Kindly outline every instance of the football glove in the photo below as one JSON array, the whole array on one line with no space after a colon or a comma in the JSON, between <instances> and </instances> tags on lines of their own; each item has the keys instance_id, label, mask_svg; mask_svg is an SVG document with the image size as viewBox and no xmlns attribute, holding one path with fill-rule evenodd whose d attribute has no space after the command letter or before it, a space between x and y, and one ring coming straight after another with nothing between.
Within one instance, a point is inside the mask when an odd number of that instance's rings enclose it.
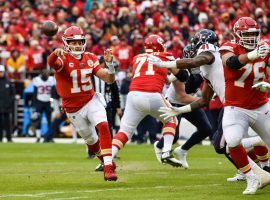
<instances>
[{"instance_id":1,"label":"football glove","mask_svg":"<svg viewBox=\"0 0 270 200\"><path fill-rule=\"evenodd\" d=\"M264 43L262 44L252 51L247 54L248 59L250 60L254 60L258 58L262 58L266 56L267 56L270 51L270 46L266 43Z\"/></svg>"},{"instance_id":2,"label":"football glove","mask_svg":"<svg viewBox=\"0 0 270 200\"><path fill-rule=\"evenodd\" d=\"M176 68L176 61L163 61L159 58L156 56L149 54L148 57L148 61L149 65L154 65L161 68Z\"/></svg>"},{"instance_id":3,"label":"football glove","mask_svg":"<svg viewBox=\"0 0 270 200\"><path fill-rule=\"evenodd\" d=\"M182 114L181 107L180 108L174 107L160 107L158 111L162 113L160 116L160 117L164 119L165 122L170 121L170 118L174 116L176 116Z\"/></svg>"},{"instance_id":4,"label":"football glove","mask_svg":"<svg viewBox=\"0 0 270 200\"><path fill-rule=\"evenodd\" d=\"M263 92L270 92L270 83L264 82L260 82L255 84L251 87L254 88L255 88L255 89L260 91Z\"/></svg>"}]
</instances>

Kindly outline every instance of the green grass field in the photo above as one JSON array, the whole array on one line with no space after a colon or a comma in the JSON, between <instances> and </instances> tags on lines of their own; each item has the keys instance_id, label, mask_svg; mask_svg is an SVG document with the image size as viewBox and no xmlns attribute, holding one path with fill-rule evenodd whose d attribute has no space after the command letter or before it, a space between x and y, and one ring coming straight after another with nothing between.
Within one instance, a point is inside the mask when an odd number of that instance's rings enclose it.
<instances>
[{"instance_id":1,"label":"green grass field","mask_svg":"<svg viewBox=\"0 0 270 200\"><path fill-rule=\"evenodd\" d=\"M0 144L0 199L48 199L52 200L79 199L87 199L102 200L107 199L162 200L180 199L187 200L194 199L198 200L205 199L223 200L242 199L269 199L270 195L270 186L258 191L256 195L250 196L245 196L241 194L245 187L245 182L231 183L226 182L226 178L234 174L235 170L227 160L221 155L217 155L214 151L213 147L199 145L191 149L188 156L190 166L189 170L159 164L156 159L151 145L127 145L120 153L121 159L117 160L119 181L115 182L104 182L102 172L94 172L94 168L98 163L98 159L86 159L85 145L63 144Z\"/></svg>"}]
</instances>

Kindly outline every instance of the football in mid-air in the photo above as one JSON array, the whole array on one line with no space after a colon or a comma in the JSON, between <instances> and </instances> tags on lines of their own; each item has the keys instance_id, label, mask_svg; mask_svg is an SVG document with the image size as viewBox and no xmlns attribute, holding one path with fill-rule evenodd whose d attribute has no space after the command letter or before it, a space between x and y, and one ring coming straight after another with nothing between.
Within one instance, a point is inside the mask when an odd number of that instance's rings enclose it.
<instances>
[{"instance_id":1,"label":"football in mid-air","mask_svg":"<svg viewBox=\"0 0 270 200\"><path fill-rule=\"evenodd\" d=\"M42 25L42 31L46 36L51 37L55 35L58 31L58 27L56 23L52 21L48 20L49 21L44 21Z\"/></svg>"}]
</instances>

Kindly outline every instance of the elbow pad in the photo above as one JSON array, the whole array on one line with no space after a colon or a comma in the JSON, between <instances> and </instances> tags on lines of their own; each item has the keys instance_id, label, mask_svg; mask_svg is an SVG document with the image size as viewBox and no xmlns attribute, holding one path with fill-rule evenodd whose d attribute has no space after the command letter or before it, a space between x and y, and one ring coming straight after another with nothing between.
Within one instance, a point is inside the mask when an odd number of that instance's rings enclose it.
<instances>
[{"instance_id":1,"label":"elbow pad","mask_svg":"<svg viewBox=\"0 0 270 200\"><path fill-rule=\"evenodd\" d=\"M231 69L238 70L236 69L241 69L244 65L240 63L239 58L238 60L239 55L234 55L236 56L232 56L228 58L226 62L226 66L230 68Z\"/></svg>"},{"instance_id":2,"label":"elbow pad","mask_svg":"<svg viewBox=\"0 0 270 200\"><path fill-rule=\"evenodd\" d=\"M179 81L184 82L188 80L189 78L189 72L186 70L179 70L179 71L175 76Z\"/></svg>"}]
</instances>

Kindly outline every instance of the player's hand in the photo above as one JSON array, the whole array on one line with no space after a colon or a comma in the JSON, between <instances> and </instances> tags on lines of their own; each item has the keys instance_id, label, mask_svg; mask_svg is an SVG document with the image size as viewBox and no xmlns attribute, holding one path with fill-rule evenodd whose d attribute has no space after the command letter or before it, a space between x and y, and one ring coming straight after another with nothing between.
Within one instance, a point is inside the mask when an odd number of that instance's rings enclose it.
<instances>
[{"instance_id":1,"label":"player's hand","mask_svg":"<svg viewBox=\"0 0 270 200\"><path fill-rule=\"evenodd\" d=\"M106 49L104 52L104 58L105 62L110 63L113 61L113 56L112 49Z\"/></svg>"},{"instance_id":2,"label":"player's hand","mask_svg":"<svg viewBox=\"0 0 270 200\"><path fill-rule=\"evenodd\" d=\"M121 116L122 118L123 112L121 108L117 108L116 111L116 112L120 118Z\"/></svg>"},{"instance_id":3,"label":"player's hand","mask_svg":"<svg viewBox=\"0 0 270 200\"><path fill-rule=\"evenodd\" d=\"M166 121L169 121L171 117L172 117L182 114L181 110L178 109L180 108L174 107L160 107L158 111L162 113L160 116L162 118Z\"/></svg>"},{"instance_id":4,"label":"player's hand","mask_svg":"<svg viewBox=\"0 0 270 200\"><path fill-rule=\"evenodd\" d=\"M149 54L148 57L148 61L149 65L154 65L158 67L165 68L167 67L165 65L164 67L163 61L159 58L153 55Z\"/></svg>"},{"instance_id":5,"label":"player's hand","mask_svg":"<svg viewBox=\"0 0 270 200\"><path fill-rule=\"evenodd\" d=\"M263 92L270 92L270 83L264 82L260 82L255 84L251 87L254 88L255 88L255 89L260 91Z\"/></svg>"},{"instance_id":6,"label":"player's hand","mask_svg":"<svg viewBox=\"0 0 270 200\"><path fill-rule=\"evenodd\" d=\"M264 43L258 47L258 53L259 57L263 58L263 57L267 56L270 51L270 46L266 43Z\"/></svg>"},{"instance_id":7,"label":"player's hand","mask_svg":"<svg viewBox=\"0 0 270 200\"><path fill-rule=\"evenodd\" d=\"M55 55L59 57L61 57L65 59L65 54L67 53L64 49L60 48L58 48L54 50Z\"/></svg>"}]
</instances>

